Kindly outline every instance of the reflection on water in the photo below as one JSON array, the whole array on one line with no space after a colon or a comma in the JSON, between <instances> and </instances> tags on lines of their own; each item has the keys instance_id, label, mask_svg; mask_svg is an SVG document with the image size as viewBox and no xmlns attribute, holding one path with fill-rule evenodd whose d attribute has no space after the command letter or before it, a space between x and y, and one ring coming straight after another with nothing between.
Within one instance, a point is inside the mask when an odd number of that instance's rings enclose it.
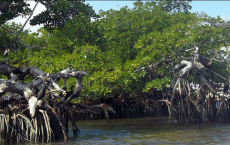
<instances>
[{"instance_id":1,"label":"reflection on water","mask_svg":"<svg viewBox=\"0 0 230 145\"><path fill-rule=\"evenodd\" d=\"M78 136L73 136L71 131L69 134L69 140L66 142L44 143L38 145L61 145L94 144L122 144L126 145L133 144L216 144L230 144L230 123L220 123L198 124L175 124L171 122L169 118L136 118L134 119L111 119L109 124L104 120L89 120L79 121L78 127L81 131Z\"/></svg>"}]
</instances>

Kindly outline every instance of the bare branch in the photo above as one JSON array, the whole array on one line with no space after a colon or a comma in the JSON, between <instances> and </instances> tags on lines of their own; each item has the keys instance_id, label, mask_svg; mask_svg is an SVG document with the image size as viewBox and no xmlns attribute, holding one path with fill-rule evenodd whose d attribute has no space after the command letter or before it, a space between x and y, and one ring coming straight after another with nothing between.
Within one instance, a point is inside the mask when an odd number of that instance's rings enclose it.
<instances>
[{"instance_id":1,"label":"bare branch","mask_svg":"<svg viewBox=\"0 0 230 145\"><path fill-rule=\"evenodd\" d=\"M39 0L35 5L29 17L26 21L22 27L19 31L15 38L16 41L18 38L18 37L23 30L25 26L29 20L32 16L34 11L35 11L35 9L37 6L39 2Z\"/></svg>"},{"instance_id":2,"label":"bare branch","mask_svg":"<svg viewBox=\"0 0 230 145\"><path fill-rule=\"evenodd\" d=\"M179 71L179 75L178 79L175 84L172 92L174 93L175 89L176 89L177 85L185 74L189 72L192 68L193 66L191 61L182 60L181 63L181 65L186 65L186 67L185 67Z\"/></svg>"},{"instance_id":3,"label":"bare branch","mask_svg":"<svg viewBox=\"0 0 230 145\"><path fill-rule=\"evenodd\" d=\"M167 60L163 60L154 64L155 65L152 64L138 69L134 71L134 73L138 71L145 70L143 69L150 68L150 70L152 70L158 66L165 62L169 62L173 60L171 59L165 59Z\"/></svg>"},{"instance_id":4,"label":"bare branch","mask_svg":"<svg viewBox=\"0 0 230 145\"><path fill-rule=\"evenodd\" d=\"M226 80L228 79L224 77L215 72L211 70L208 70L211 72L223 79Z\"/></svg>"},{"instance_id":5,"label":"bare branch","mask_svg":"<svg viewBox=\"0 0 230 145\"><path fill-rule=\"evenodd\" d=\"M219 60L214 58L212 59L218 62L222 62L220 63L224 62L225 62L225 61L229 56L229 55L228 53L225 57L227 58L225 58L221 60Z\"/></svg>"},{"instance_id":6,"label":"bare branch","mask_svg":"<svg viewBox=\"0 0 230 145\"><path fill-rule=\"evenodd\" d=\"M217 58L211 58L214 60L221 63L224 62L225 62L225 61L229 56L229 54L225 55L227 56L223 56L227 58L223 58L222 60L215 59ZM208 60L211 60L203 56L202 57ZM214 53L217 55L221 55L222 54L217 54L217 52ZM207 53L211 56L208 50Z\"/></svg>"}]
</instances>

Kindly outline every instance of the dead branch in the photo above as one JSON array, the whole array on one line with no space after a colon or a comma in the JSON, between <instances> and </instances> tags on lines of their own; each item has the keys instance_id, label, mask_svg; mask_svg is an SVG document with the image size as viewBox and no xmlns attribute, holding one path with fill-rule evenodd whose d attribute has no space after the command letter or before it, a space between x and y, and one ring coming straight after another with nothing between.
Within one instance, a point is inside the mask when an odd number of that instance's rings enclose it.
<instances>
[{"instance_id":1,"label":"dead branch","mask_svg":"<svg viewBox=\"0 0 230 145\"><path fill-rule=\"evenodd\" d=\"M173 60L171 59L167 59L163 60L154 64L155 65L151 64L149 65L138 69L134 71L134 73L139 71L144 70L148 68L151 70L155 69L157 67L162 64L167 62L171 62Z\"/></svg>"},{"instance_id":2,"label":"dead branch","mask_svg":"<svg viewBox=\"0 0 230 145\"><path fill-rule=\"evenodd\" d=\"M15 38L15 40L17 40L20 34L23 30L25 26L31 17L32 17L33 13L35 10L39 2L39 0L35 5L30 15L22 27L18 32Z\"/></svg>"}]
</instances>

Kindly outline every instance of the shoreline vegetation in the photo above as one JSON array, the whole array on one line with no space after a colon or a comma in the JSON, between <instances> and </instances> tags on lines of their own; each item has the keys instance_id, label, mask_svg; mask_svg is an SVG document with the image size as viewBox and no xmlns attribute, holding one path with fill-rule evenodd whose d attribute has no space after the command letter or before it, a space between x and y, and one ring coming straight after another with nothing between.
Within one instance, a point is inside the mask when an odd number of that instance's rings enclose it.
<instances>
[{"instance_id":1,"label":"shoreline vegetation","mask_svg":"<svg viewBox=\"0 0 230 145\"><path fill-rule=\"evenodd\" d=\"M41 13L31 18L36 5L33 10L28 8L28 2L21 0L0 3L1 16L0 27L0 62L0 131L2 143L27 142L52 142L56 140L67 140L69 129L68 122L71 122L74 136L78 134L79 130L76 123L78 119L93 118L106 118L109 123L109 118L125 118L155 116L170 116L174 123L193 123L228 122L230 117L229 100L229 66L230 22L218 18L211 17L204 13L192 13L188 11L192 8L189 4L190 0L184 1L134 2L134 8L130 9L126 6L116 10L100 11L98 15L91 7L83 2L71 0L64 1L36 0L37 4L42 3L47 9ZM29 16L24 25L6 22L20 15ZM45 25L35 33L23 29L28 21L32 25ZM97 19L92 22L90 18Z\"/></svg>"}]
</instances>

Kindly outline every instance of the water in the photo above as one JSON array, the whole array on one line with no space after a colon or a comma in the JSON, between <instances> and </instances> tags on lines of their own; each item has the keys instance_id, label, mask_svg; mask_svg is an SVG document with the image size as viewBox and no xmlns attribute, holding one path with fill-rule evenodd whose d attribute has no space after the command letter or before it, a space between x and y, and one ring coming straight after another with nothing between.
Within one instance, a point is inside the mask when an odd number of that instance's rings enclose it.
<instances>
[{"instance_id":1,"label":"water","mask_svg":"<svg viewBox=\"0 0 230 145\"><path fill-rule=\"evenodd\" d=\"M123 144L121 145L140 144L187 144L216 144L226 144L230 144L230 123L224 123L194 124L175 124L171 122L169 118L166 117L162 118L145 118L123 119L111 119L109 124L104 120L80 120L78 126L81 131L78 136L73 136L70 128L69 136L69 140L66 142L44 143L38 145L94 145L98 144L107 145L107 144L112 145ZM31 144L30 142L26 145Z\"/></svg>"}]
</instances>

